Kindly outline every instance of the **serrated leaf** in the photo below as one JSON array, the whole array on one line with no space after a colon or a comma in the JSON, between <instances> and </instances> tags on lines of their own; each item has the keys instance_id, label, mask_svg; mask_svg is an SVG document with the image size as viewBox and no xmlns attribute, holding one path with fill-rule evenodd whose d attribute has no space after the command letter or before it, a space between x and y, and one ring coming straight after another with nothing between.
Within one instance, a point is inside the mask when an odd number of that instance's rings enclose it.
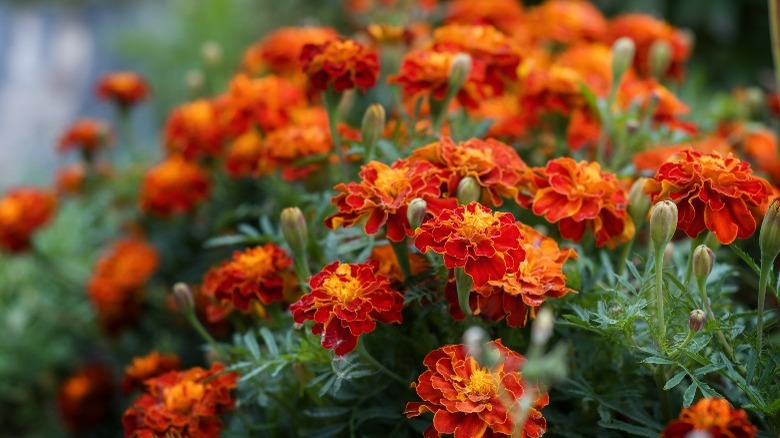
<instances>
[{"instance_id":1,"label":"serrated leaf","mask_svg":"<svg viewBox=\"0 0 780 438\"><path fill-rule=\"evenodd\" d=\"M695 382L692 382L691 384L686 390L683 395L683 406L685 407L689 407L692 403L696 393L696 390L697 386Z\"/></svg>"},{"instance_id":2,"label":"serrated leaf","mask_svg":"<svg viewBox=\"0 0 780 438\"><path fill-rule=\"evenodd\" d=\"M665 390L669 390L675 387L680 384L680 383L685 376L686 374L683 370L675 375L667 381L663 388Z\"/></svg>"}]
</instances>

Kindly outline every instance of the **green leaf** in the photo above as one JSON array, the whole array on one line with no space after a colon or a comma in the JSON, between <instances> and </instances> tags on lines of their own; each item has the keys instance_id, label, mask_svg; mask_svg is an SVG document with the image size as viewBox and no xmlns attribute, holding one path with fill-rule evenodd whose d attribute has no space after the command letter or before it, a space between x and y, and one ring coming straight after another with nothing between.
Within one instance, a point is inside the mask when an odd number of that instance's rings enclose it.
<instances>
[{"instance_id":1,"label":"green leaf","mask_svg":"<svg viewBox=\"0 0 780 438\"><path fill-rule=\"evenodd\" d=\"M304 415L314 418L330 418L339 417L347 414L351 412L352 408L348 407L342 407L336 406L334 407L322 407L307 409L303 411Z\"/></svg>"},{"instance_id":2,"label":"green leaf","mask_svg":"<svg viewBox=\"0 0 780 438\"><path fill-rule=\"evenodd\" d=\"M686 390L683 395L683 406L685 407L689 407L692 403L696 393L697 384L694 381Z\"/></svg>"},{"instance_id":3,"label":"green leaf","mask_svg":"<svg viewBox=\"0 0 780 438\"><path fill-rule=\"evenodd\" d=\"M644 363L655 364L666 365L674 365L677 363L676 362L660 357L648 357L641 362Z\"/></svg>"},{"instance_id":4,"label":"green leaf","mask_svg":"<svg viewBox=\"0 0 780 438\"><path fill-rule=\"evenodd\" d=\"M258 344L254 333L250 331L244 335L243 339L246 346L255 360L259 360L261 355L260 349Z\"/></svg>"},{"instance_id":5,"label":"green leaf","mask_svg":"<svg viewBox=\"0 0 780 438\"><path fill-rule=\"evenodd\" d=\"M264 327L259 330L259 333L267 347L269 352L272 357L278 356L279 352L279 348L273 335L269 329Z\"/></svg>"},{"instance_id":6,"label":"green leaf","mask_svg":"<svg viewBox=\"0 0 780 438\"><path fill-rule=\"evenodd\" d=\"M667 381L663 388L665 390L669 390L675 387L680 384L680 383L687 373L683 371L681 371Z\"/></svg>"}]
</instances>

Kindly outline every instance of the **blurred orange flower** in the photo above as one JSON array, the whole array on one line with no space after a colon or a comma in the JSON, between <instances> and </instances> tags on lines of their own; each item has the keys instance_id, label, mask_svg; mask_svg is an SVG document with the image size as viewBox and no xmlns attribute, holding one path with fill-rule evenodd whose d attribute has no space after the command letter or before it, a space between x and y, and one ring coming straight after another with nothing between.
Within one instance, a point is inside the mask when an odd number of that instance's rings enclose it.
<instances>
[{"instance_id":1,"label":"blurred orange flower","mask_svg":"<svg viewBox=\"0 0 780 438\"><path fill-rule=\"evenodd\" d=\"M110 369L105 364L94 363L82 367L67 378L60 386L57 396L57 407L63 422L69 431L73 433L84 433L97 426L103 421L107 419L114 394L114 384Z\"/></svg>"},{"instance_id":2,"label":"blurred orange flower","mask_svg":"<svg viewBox=\"0 0 780 438\"><path fill-rule=\"evenodd\" d=\"M332 39L338 38L338 33L330 27L282 27L271 32L261 40L252 45L243 54L243 66L245 70L254 75L261 73L266 70L276 74L291 74L300 73L302 66L300 55L303 47L309 44L322 44Z\"/></svg>"},{"instance_id":3,"label":"blurred orange flower","mask_svg":"<svg viewBox=\"0 0 780 438\"><path fill-rule=\"evenodd\" d=\"M173 155L147 171L143 178L140 196L140 204L143 211L165 217L175 214L187 212L191 210L208 196L210 188L208 176L197 164L187 161L179 155Z\"/></svg>"},{"instance_id":4,"label":"blurred orange flower","mask_svg":"<svg viewBox=\"0 0 780 438\"><path fill-rule=\"evenodd\" d=\"M108 125L101 120L88 118L78 120L70 125L59 139L58 146L58 151L64 153L73 150L81 151L85 156L90 157L99 149L109 145L111 133Z\"/></svg>"},{"instance_id":5,"label":"blurred orange flower","mask_svg":"<svg viewBox=\"0 0 780 438\"><path fill-rule=\"evenodd\" d=\"M271 173L275 170L275 166L271 162L267 152L265 143L259 132L254 129L250 129L233 140L228 148L225 159L224 164L227 171L232 177L236 178L252 176L254 177L264 175Z\"/></svg>"},{"instance_id":6,"label":"blurred orange flower","mask_svg":"<svg viewBox=\"0 0 780 438\"><path fill-rule=\"evenodd\" d=\"M393 284L403 283L405 279L400 266L397 261L395 253L391 245L387 244L377 246L372 249L369 259L376 262L378 266L376 273L388 277ZM412 275L418 275L426 270L429 266L427 260L419 254L413 253L409 253L411 272Z\"/></svg>"},{"instance_id":7,"label":"blurred orange flower","mask_svg":"<svg viewBox=\"0 0 780 438\"><path fill-rule=\"evenodd\" d=\"M518 0L482 0L478 1L468 0L453 0L446 4L445 23L450 24L489 25L508 35L514 36L523 31L523 6Z\"/></svg>"},{"instance_id":8,"label":"blurred orange flower","mask_svg":"<svg viewBox=\"0 0 780 438\"><path fill-rule=\"evenodd\" d=\"M301 165L295 163L301 159L318 155L324 155L333 150L333 144L328 126L318 123L313 124L293 124L269 133L264 140L268 162L264 167L261 157L261 169L265 169L272 163L282 168L282 175L284 179L289 180L303 179L320 167L322 163L313 163ZM324 157L322 162L327 163L328 159Z\"/></svg>"},{"instance_id":9,"label":"blurred orange flower","mask_svg":"<svg viewBox=\"0 0 780 438\"><path fill-rule=\"evenodd\" d=\"M56 197L51 192L35 188L22 187L9 190L0 200L0 250L18 252L28 249L33 233L49 222L54 214L57 204Z\"/></svg>"},{"instance_id":10,"label":"blurred orange flower","mask_svg":"<svg viewBox=\"0 0 780 438\"><path fill-rule=\"evenodd\" d=\"M629 37L635 44L636 48L633 66L641 76L650 76L649 60L650 48L655 41L664 41L668 43L671 49L671 62L665 75L675 79L682 79L683 73L683 64L691 54L691 40L685 33L665 22L645 14L630 13L618 16L610 22L606 42L610 44L621 37Z\"/></svg>"},{"instance_id":11,"label":"blurred orange flower","mask_svg":"<svg viewBox=\"0 0 780 438\"><path fill-rule=\"evenodd\" d=\"M307 320L315 321L311 333L322 337L322 347L333 350L336 355L342 356L354 350L360 335L371 332L375 329L377 321L386 324L395 322L400 324L402 319L403 296L390 288L389 278L376 273L377 266L375 262L356 264L345 264L337 261L330 264L310 279L311 291L289 307L295 322L301 324Z\"/></svg>"},{"instance_id":12,"label":"blurred orange flower","mask_svg":"<svg viewBox=\"0 0 780 438\"><path fill-rule=\"evenodd\" d=\"M309 78L314 89L324 91L330 86L337 92L357 87L363 90L373 87L376 82L379 72L379 59L377 54L372 50L353 40L345 39L335 39L319 44L308 44L303 47L300 57L304 71Z\"/></svg>"},{"instance_id":13,"label":"blurred orange flower","mask_svg":"<svg viewBox=\"0 0 780 438\"><path fill-rule=\"evenodd\" d=\"M520 240L521 232L512 214L501 212L494 212L477 202L455 208L444 210L438 215L424 222L415 232L414 243L418 250L424 253L430 250L443 255L444 263L448 269L461 268L472 278L475 287L483 286L492 280L501 280L507 272L516 272L525 256Z\"/></svg>"},{"instance_id":14,"label":"blurred orange flower","mask_svg":"<svg viewBox=\"0 0 780 438\"><path fill-rule=\"evenodd\" d=\"M596 245L613 248L616 244L628 241L634 234L634 224L627 212L627 195L614 174L602 171L598 162L577 161L567 157L550 160L544 168L534 168L533 177L528 186L530 197L526 197L522 192L517 201L527 207L531 207L534 214L542 216L551 224L557 223L562 237L579 241L587 228L591 228L596 238Z\"/></svg>"},{"instance_id":15,"label":"blurred orange flower","mask_svg":"<svg viewBox=\"0 0 780 438\"><path fill-rule=\"evenodd\" d=\"M598 41L603 39L607 31L607 21L598 9L588 1L574 0L547 0L543 4L530 8L525 14L525 23L528 27L533 39L540 43L551 42L569 44L585 41Z\"/></svg>"},{"instance_id":16,"label":"blurred orange flower","mask_svg":"<svg viewBox=\"0 0 780 438\"><path fill-rule=\"evenodd\" d=\"M706 228L713 232L719 241L725 245L732 243L737 237L746 238L754 233L758 221L765 211L772 188L764 179L754 176L749 164L729 154L725 157L718 153L706 154L690 150L681 151L679 161L665 163L652 179L648 180L644 187L645 193L649 194L653 203L669 199L676 203L679 211L677 227L686 232L689 237L696 237Z\"/></svg>"},{"instance_id":17,"label":"blurred orange flower","mask_svg":"<svg viewBox=\"0 0 780 438\"><path fill-rule=\"evenodd\" d=\"M525 423L517 436L532 438L542 437L546 430L546 421L539 410L549 404L549 396L537 387L532 387L523 380L521 369L526 360L523 356L505 347L498 339L484 346L496 351L502 359L495 368L481 367L474 358L467 355L465 345L447 345L428 353L423 362L427 369L413 386L423 402L408 402L404 414L412 418L427 412L433 413L433 424L423 433L426 438L439 437L446 434L454 434L454 438L483 438L515 435L514 417L520 408L519 403L526 391L533 391L533 403ZM512 404L507 407L502 399L512 400Z\"/></svg>"},{"instance_id":18,"label":"blurred orange flower","mask_svg":"<svg viewBox=\"0 0 780 438\"><path fill-rule=\"evenodd\" d=\"M180 106L172 111L165 125L164 132L164 144L170 154L180 154L186 159L195 159L207 156L217 156L222 152L223 130L218 117L218 110L216 101L201 99Z\"/></svg>"},{"instance_id":19,"label":"blurred orange flower","mask_svg":"<svg viewBox=\"0 0 780 438\"><path fill-rule=\"evenodd\" d=\"M695 431L703 432L712 438L752 438L756 436L757 428L749 420L744 409L733 409L726 400L721 398L702 398L692 406L682 409L678 418L670 422L661 433L661 438L683 438Z\"/></svg>"},{"instance_id":20,"label":"blurred orange flower","mask_svg":"<svg viewBox=\"0 0 780 438\"><path fill-rule=\"evenodd\" d=\"M617 94L617 103L625 109L632 105L640 104L643 110L654 104L653 122L666 125L673 129L680 130L689 134L697 133L696 123L681 119L690 112L690 108L673 93L654 79L638 79L632 74L628 74L622 82Z\"/></svg>"},{"instance_id":21,"label":"blurred orange flower","mask_svg":"<svg viewBox=\"0 0 780 438\"><path fill-rule=\"evenodd\" d=\"M145 356L133 358L131 363L125 367L125 374L122 380L122 387L125 392L129 392L135 389L142 389L144 381L151 378L157 377L170 371L180 370L181 361L177 355L162 355L155 350Z\"/></svg>"},{"instance_id":22,"label":"blurred orange flower","mask_svg":"<svg viewBox=\"0 0 780 438\"><path fill-rule=\"evenodd\" d=\"M209 371L198 367L182 371L171 371L160 376L145 381L145 391L124 413L122 420L126 437L180 436L185 437L216 438L220 435L223 425L218 416L232 409L236 403L230 392L236 388L238 376L235 372L223 373L225 367L219 363L214 363Z\"/></svg>"},{"instance_id":23,"label":"blurred orange flower","mask_svg":"<svg viewBox=\"0 0 780 438\"><path fill-rule=\"evenodd\" d=\"M137 73L128 71L124 72L119 72L109 73L103 76L98 82L96 88L96 94L100 99L113 101L121 109L126 110L148 97L150 93L149 87L144 78Z\"/></svg>"},{"instance_id":24,"label":"blurred orange flower","mask_svg":"<svg viewBox=\"0 0 780 438\"><path fill-rule=\"evenodd\" d=\"M300 85L282 77L270 75L259 78L251 78L245 74L238 74L231 80L226 94L219 101L221 116L226 130L226 134L234 137L242 134L254 127L265 133L284 127L291 122L293 113L307 104L305 92Z\"/></svg>"}]
</instances>

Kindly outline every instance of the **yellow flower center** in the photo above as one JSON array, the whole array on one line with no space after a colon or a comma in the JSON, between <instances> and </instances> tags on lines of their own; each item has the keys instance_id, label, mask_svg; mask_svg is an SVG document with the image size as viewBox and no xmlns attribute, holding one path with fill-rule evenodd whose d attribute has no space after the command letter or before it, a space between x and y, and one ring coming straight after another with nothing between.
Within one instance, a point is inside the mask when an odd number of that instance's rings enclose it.
<instances>
[{"instance_id":1,"label":"yellow flower center","mask_svg":"<svg viewBox=\"0 0 780 438\"><path fill-rule=\"evenodd\" d=\"M264 248L259 247L240 254L234 262L235 267L249 277L254 279L258 279L263 277L273 269L273 257Z\"/></svg>"},{"instance_id":2,"label":"yellow flower center","mask_svg":"<svg viewBox=\"0 0 780 438\"><path fill-rule=\"evenodd\" d=\"M328 294L334 297L340 302L347 303L361 295L362 288L358 279L351 276L351 270L349 265L343 264L337 268L336 272L329 277L324 281L322 286Z\"/></svg>"},{"instance_id":3,"label":"yellow flower center","mask_svg":"<svg viewBox=\"0 0 780 438\"><path fill-rule=\"evenodd\" d=\"M377 176L374 184L380 192L394 199L402 189L406 186L408 182L405 176L405 169L393 169L389 167L386 167L377 169Z\"/></svg>"},{"instance_id":4,"label":"yellow flower center","mask_svg":"<svg viewBox=\"0 0 780 438\"><path fill-rule=\"evenodd\" d=\"M0 224L5 224L9 225L19 221L18 220L22 217L22 208L19 202L15 202L11 199L7 199L3 200L0 200Z\"/></svg>"},{"instance_id":5,"label":"yellow flower center","mask_svg":"<svg viewBox=\"0 0 780 438\"><path fill-rule=\"evenodd\" d=\"M484 368L476 367L473 371L466 385L466 391L470 394L481 396L489 395L495 392L497 380L495 375Z\"/></svg>"},{"instance_id":6,"label":"yellow flower center","mask_svg":"<svg viewBox=\"0 0 780 438\"><path fill-rule=\"evenodd\" d=\"M462 222L459 228L460 235L470 240L476 237L484 236L487 230L495 224L496 218L489 212L484 211L480 209L476 209L474 212L466 211L464 212Z\"/></svg>"},{"instance_id":7,"label":"yellow flower center","mask_svg":"<svg viewBox=\"0 0 780 438\"><path fill-rule=\"evenodd\" d=\"M164 390L163 396L165 405L167 409L177 411L184 412L188 411L191 407L203 398L205 391L205 385L191 381L184 381Z\"/></svg>"},{"instance_id":8,"label":"yellow flower center","mask_svg":"<svg viewBox=\"0 0 780 438\"><path fill-rule=\"evenodd\" d=\"M212 121L213 117L213 113L211 105L205 101L196 101L186 106L182 111L182 117L188 124L198 126L206 125Z\"/></svg>"}]
</instances>

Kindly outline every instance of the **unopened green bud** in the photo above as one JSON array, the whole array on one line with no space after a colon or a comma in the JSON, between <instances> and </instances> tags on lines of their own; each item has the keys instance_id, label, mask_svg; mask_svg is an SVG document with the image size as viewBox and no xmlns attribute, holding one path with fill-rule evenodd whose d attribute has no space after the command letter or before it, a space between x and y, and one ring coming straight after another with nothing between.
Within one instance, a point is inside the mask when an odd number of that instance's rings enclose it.
<instances>
[{"instance_id":1,"label":"unopened green bud","mask_svg":"<svg viewBox=\"0 0 780 438\"><path fill-rule=\"evenodd\" d=\"M308 231L306 221L300 208L296 207L288 207L283 210L281 214L280 223L281 230L286 242L290 247L296 257L302 257L308 241Z\"/></svg>"},{"instance_id":2,"label":"unopened green bud","mask_svg":"<svg viewBox=\"0 0 780 438\"><path fill-rule=\"evenodd\" d=\"M366 111L362 121L361 132L364 143L373 145L378 141L385 127L386 115L384 107L379 104L372 104Z\"/></svg>"},{"instance_id":3,"label":"unopened green bud","mask_svg":"<svg viewBox=\"0 0 780 438\"><path fill-rule=\"evenodd\" d=\"M664 77L668 71L671 64L672 54L672 47L666 40L656 40L650 45L648 64L650 68L650 72L653 77L660 79Z\"/></svg>"},{"instance_id":4,"label":"unopened green bud","mask_svg":"<svg viewBox=\"0 0 780 438\"><path fill-rule=\"evenodd\" d=\"M704 311L699 309L694 309L696 310L691 311L689 315L689 327L691 331L697 332L703 327L706 321L706 315Z\"/></svg>"},{"instance_id":5,"label":"unopened green bud","mask_svg":"<svg viewBox=\"0 0 780 438\"><path fill-rule=\"evenodd\" d=\"M459 90L467 80L472 68L472 60L471 56L465 53L458 53L454 58L450 68L448 82L451 90Z\"/></svg>"},{"instance_id":6,"label":"unopened green bud","mask_svg":"<svg viewBox=\"0 0 780 438\"><path fill-rule=\"evenodd\" d=\"M650 196L644 193L643 188L647 180L645 177L639 177L630 188L628 198L629 200L628 211L637 229L641 228L645 222L650 206Z\"/></svg>"},{"instance_id":7,"label":"unopened green bud","mask_svg":"<svg viewBox=\"0 0 780 438\"><path fill-rule=\"evenodd\" d=\"M223 55L223 51L222 47L218 42L214 41L207 41L202 44L201 49L201 54L202 58L207 65L212 67L220 65L222 61Z\"/></svg>"},{"instance_id":8,"label":"unopened green bud","mask_svg":"<svg viewBox=\"0 0 780 438\"><path fill-rule=\"evenodd\" d=\"M700 245L695 248L692 257L692 265L693 273L696 279L701 282L705 281L711 272L714 264L714 254L711 248L705 245Z\"/></svg>"},{"instance_id":9,"label":"unopened green bud","mask_svg":"<svg viewBox=\"0 0 780 438\"><path fill-rule=\"evenodd\" d=\"M656 249L663 249L671 240L676 230L678 218L678 210L676 204L668 199L655 204L652 211L650 219L650 237Z\"/></svg>"},{"instance_id":10,"label":"unopened green bud","mask_svg":"<svg viewBox=\"0 0 780 438\"><path fill-rule=\"evenodd\" d=\"M481 195L481 187L473 177L464 177L458 184L456 196L460 204L465 205L478 201Z\"/></svg>"},{"instance_id":11,"label":"unopened green bud","mask_svg":"<svg viewBox=\"0 0 780 438\"><path fill-rule=\"evenodd\" d=\"M425 217L427 210L427 205L426 201L420 198L414 198L410 203L407 210L407 218L412 230L415 230L420 227Z\"/></svg>"},{"instance_id":12,"label":"unopened green bud","mask_svg":"<svg viewBox=\"0 0 780 438\"><path fill-rule=\"evenodd\" d=\"M172 294L176 305L179 311L183 313L187 313L192 311L195 306L194 301L191 290L188 285L182 282L177 282L173 287Z\"/></svg>"},{"instance_id":13,"label":"unopened green bud","mask_svg":"<svg viewBox=\"0 0 780 438\"><path fill-rule=\"evenodd\" d=\"M553 314L549 307L543 307L538 313L532 325L531 336L532 343L539 346L545 345L548 341L552 334L554 322Z\"/></svg>"},{"instance_id":14,"label":"unopened green bud","mask_svg":"<svg viewBox=\"0 0 780 438\"><path fill-rule=\"evenodd\" d=\"M612 46L612 65L613 77L617 82L623 75L630 67L632 65L635 54L635 44L632 39L625 37L616 39Z\"/></svg>"},{"instance_id":15,"label":"unopened green bud","mask_svg":"<svg viewBox=\"0 0 780 438\"><path fill-rule=\"evenodd\" d=\"M770 204L767 209L760 229L759 242L762 256L762 260L766 260L770 263L775 260L780 251L780 197L776 197Z\"/></svg>"}]
</instances>

